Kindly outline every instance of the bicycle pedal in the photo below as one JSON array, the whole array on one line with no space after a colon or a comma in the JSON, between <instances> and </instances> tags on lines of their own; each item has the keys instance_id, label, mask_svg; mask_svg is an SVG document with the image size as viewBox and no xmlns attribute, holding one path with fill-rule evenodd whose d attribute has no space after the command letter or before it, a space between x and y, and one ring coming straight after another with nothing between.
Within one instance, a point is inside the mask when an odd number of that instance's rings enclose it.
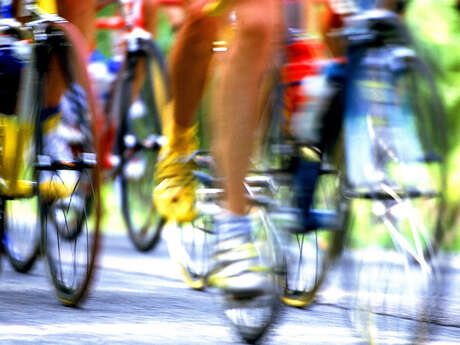
<instances>
[{"instance_id":1,"label":"bicycle pedal","mask_svg":"<svg viewBox=\"0 0 460 345\"><path fill-rule=\"evenodd\" d=\"M211 188L220 185L222 181L217 178L214 177L209 174L203 172L197 171L193 171L194 176L200 183L206 187Z\"/></svg>"}]
</instances>

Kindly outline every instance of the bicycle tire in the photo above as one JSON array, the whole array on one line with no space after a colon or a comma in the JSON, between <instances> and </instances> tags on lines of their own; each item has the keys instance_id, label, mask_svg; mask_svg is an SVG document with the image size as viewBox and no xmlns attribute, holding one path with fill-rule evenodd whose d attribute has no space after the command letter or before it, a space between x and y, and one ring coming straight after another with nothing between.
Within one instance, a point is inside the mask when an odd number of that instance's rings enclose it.
<instances>
[{"instance_id":1,"label":"bicycle tire","mask_svg":"<svg viewBox=\"0 0 460 345\"><path fill-rule=\"evenodd\" d=\"M11 172L18 185L30 185L30 194L22 195L4 195L2 203L3 248L8 259L11 265L17 272L26 273L31 269L40 253L40 236L39 203L37 193L33 192L32 184L35 179L35 150L31 127L26 121L23 122L21 116L9 116L9 118L3 118L2 121L5 126L3 138L3 150L4 154L3 159L5 165L9 164L17 167L16 172ZM27 217L23 216L27 213Z\"/></svg>"},{"instance_id":2,"label":"bicycle tire","mask_svg":"<svg viewBox=\"0 0 460 345\"><path fill-rule=\"evenodd\" d=\"M442 232L442 217L444 205L445 171L443 155L445 151L443 136L443 114L437 92L429 74L416 56L412 58L399 75L380 66L374 72L364 62L354 80L354 97L361 100L361 107L349 109L356 114L364 114L371 150L372 164L360 156L362 166L368 164L377 172L371 176L381 176L364 188L350 184L347 193L350 198L360 202L354 202L353 214L359 213L357 224L349 233L354 234L357 229L371 227L373 237L365 240L363 233L351 237L354 253L349 252L353 269L345 279L355 283L353 288L356 292L351 301L351 321L357 331L371 344L386 344L396 340L403 344L424 344L430 341L431 324L440 310L439 297L442 274L437 254L439 237ZM382 99L386 100L386 108L381 106ZM431 97L421 97L426 91ZM380 103L380 108L372 107ZM401 138L401 128L405 136Z\"/></svg>"},{"instance_id":3,"label":"bicycle tire","mask_svg":"<svg viewBox=\"0 0 460 345\"><path fill-rule=\"evenodd\" d=\"M4 220L2 221L4 229L3 232L3 246L6 256L14 270L20 273L26 273L30 271L34 265L40 253L40 241L39 210L37 196L30 199L25 199L5 200L3 203L4 211L3 209ZM27 212L28 217L24 219L24 212ZM19 215L20 217L14 216Z\"/></svg>"},{"instance_id":4,"label":"bicycle tire","mask_svg":"<svg viewBox=\"0 0 460 345\"><path fill-rule=\"evenodd\" d=\"M317 294L323 285L332 266L341 255L345 242L349 208L349 203L341 191L341 175L336 173L327 173L320 176L315 189L313 203L310 211L330 217L334 227L328 228L325 223L321 228L309 229L301 229L298 233L292 234L286 229L288 234L284 248L284 255L286 263L286 275L283 292L281 296L282 302L289 306L301 308L309 306L317 298ZM300 216L296 216L294 222L298 223ZM279 224L280 228L286 228L286 224ZM294 228L300 225L294 223ZM286 200L280 202L285 204Z\"/></svg>"},{"instance_id":5,"label":"bicycle tire","mask_svg":"<svg viewBox=\"0 0 460 345\"><path fill-rule=\"evenodd\" d=\"M169 97L165 63L161 52L154 42L149 41L142 44L142 52L128 53L126 64L121 72L119 105L120 113L120 121L117 142L117 150L121 158L121 189L122 213L129 236L136 249L142 252L150 251L157 245L165 220L157 214L152 198L154 182L155 165L157 161L158 152L161 147L161 114L164 110ZM142 61L145 68L145 79L137 97L132 96L138 66Z\"/></svg>"},{"instance_id":6,"label":"bicycle tire","mask_svg":"<svg viewBox=\"0 0 460 345\"><path fill-rule=\"evenodd\" d=\"M301 157L303 151L314 153L315 148L310 144L304 144L299 142L285 131L284 105L282 99L282 89L279 81L275 79L264 104L265 118L269 120L266 124L267 129L261 143L260 157L251 173L272 177L277 187L275 192L271 194L283 210L272 212L271 218L279 229L285 234L283 244L284 259L286 267L286 275L280 300L287 305L300 308L308 306L315 300L316 296L327 276L327 273L341 253L344 246L346 227L348 219L348 203L341 193L343 173L335 168L322 169L315 190L312 210L320 212L328 211L335 212L340 219L334 230L326 229L299 229L303 212L296 201L300 192L293 188L296 175L299 169L298 162L310 160ZM308 250L303 249L308 246Z\"/></svg>"},{"instance_id":7,"label":"bicycle tire","mask_svg":"<svg viewBox=\"0 0 460 345\"><path fill-rule=\"evenodd\" d=\"M184 282L191 288L195 290L203 290L206 288L207 278L211 268L210 255L214 238L214 226L213 217L218 207L214 201L204 201L200 200L200 188L197 189L197 203L196 207L199 211L198 216L191 222L176 223L170 222L166 225L164 235L167 242L169 254L171 258L179 267Z\"/></svg>"},{"instance_id":8,"label":"bicycle tire","mask_svg":"<svg viewBox=\"0 0 460 345\"><path fill-rule=\"evenodd\" d=\"M275 227L262 204L258 205L256 200L258 195L254 193L254 202L249 213L252 220L252 237L262 265L267 268L266 273L269 280L266 290L256 296L236 297L231 293L224 290L219 290L217 295L224 314L241 338L248 343L256 343L265 335L267 331L276 321L279 315L281 287L285 272L281 252L281 240L276 231ZM171 257L180 265L185 282L190 286L198 290L209 287L215 291L212 280L216 267L211 258L215 247L216 235L214 231L214 218L223 211L220 201L224 191L218 187L218 181L206 173L196 171L195 175L203 188L197 188L196 207L199 213L195 222L173 226L165 232ZM213 167L212 162L205 158L197 160L200 167L208 169ZM198 244L198 249L195 254L196 244Z\"/></svg>"},{"instance_id":9,"label":"bicycle tire","mask_svg":"<svg viewBox=\"0 0 460 345\"><path fill-rule=\"evenodd\" d=\"M416 251L416 244L404 247L410 237L405 235L401 225L390 224L390 220L385 217L381 217L382 223L374 226L389 226L392 239L384 248L373 248L372 252L368 250L356 250L351 259L351 264L345 279L351 281L355 294L351 301L351 308L350 319L355 329L368 342L374 344L385 344L396 339L402 344L424 344L429 342L431 324L435 313L434 307L440 308L439 300L440 284L440 266L434 255L426 255L430 246L430 242L424 240L421 232L414 234L423 252ZM394 200L385 202L392 204L391 209L396 210L407 209L410 202L406 199L401 201ZM416 217L415 213L406 213L407 220ZM380 200L372 202L374 206L382 204Z\"/></svg>"},{"instance_id":10,"label":"bicycle tire","mask_svg":"<svg viewBox=\"0 0 460 345\"><path fill-rule=\"evenodd\" d=\"M84 300L87 295L94 273L100 242L101 209L99 144L97 134L101 119L98 107L86 68L86 44L77 29L69 23L60 21L47 23L45 33L52 37L52 41L36 45L36 60L38 73L36 99L43 101L50 56L56 56L67 88L61 100L61 117L56 130L52 135L45 135L40 117L37 116L35 135L37 153L37 178L39 189L42 249L46 256L47 267L58 299L65 305L75 306ZM38 115L43 106L42 102L37 102ZM49 193L57 193L55 199L50 200ZM60 194L59 189L65 190L64 195Z\"/></svg>"}]
</instances>

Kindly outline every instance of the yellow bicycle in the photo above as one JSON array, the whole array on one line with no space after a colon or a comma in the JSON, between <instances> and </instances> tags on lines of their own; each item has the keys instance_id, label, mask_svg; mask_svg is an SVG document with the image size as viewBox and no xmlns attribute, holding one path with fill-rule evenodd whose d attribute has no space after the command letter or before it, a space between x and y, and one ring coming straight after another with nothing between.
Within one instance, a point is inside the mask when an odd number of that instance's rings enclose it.
<instances>
[{"instance_id":1,"label":"yellow bicycle","mask_svg":"<svg viewBox=\"0 0 460 345\"><path fill-rule=\"evenodd\" d=\"M26 270L31 266L38 251L38 242L46 259L49 273L59 300L67 305L77 305L86 294L93 274L99 243L101 208L97 129L100 124L99 112L86 69L86 46L82 37L75 27L55 14L55 1L15 1L17 20L10 18L0 20L0 36L9 42L7 47L15 73L7 73L15 83L1 86L11 91L10 107L0 115L0 198L2 242L6 253ZM52 106L51 98L52 94L61 96L58 106Z\"/></svg>"}]
</instances>

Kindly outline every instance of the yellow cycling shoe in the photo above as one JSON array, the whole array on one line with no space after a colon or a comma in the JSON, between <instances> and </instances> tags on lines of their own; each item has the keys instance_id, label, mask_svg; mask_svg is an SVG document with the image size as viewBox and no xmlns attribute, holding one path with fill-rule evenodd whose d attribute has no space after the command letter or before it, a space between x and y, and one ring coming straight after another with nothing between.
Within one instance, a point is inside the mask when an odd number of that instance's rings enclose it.
<instances>
[{"instance_id":1,"label":"yellow cycling shoe","mask_svg":"<svg viewBox=\"0 0 460 345\"><path fill-rule=\"evenodd\" d=\"M156 168L156 186L153 192L153 200L156 208L159 213L168 220L180 222L187 222L192 221L196 218L197 214L195 207L195 194L197 187L197 182L193 174L195 167L194 162L183 162L184 157L176 153L171 153L158 162Z\"/></svg>"},{"instance_id":2,"label":"yellow cycling shoe","mask_svg":"<svg viewBox=\"0 0 460 345\"><path fill-rule=\"evenodd\" d=\"M217 241L214 246L214 267L211 271L207 281L208 285L219 289L226 294L231 295L236 298L252 298L266 294L273 290L273 271L269 264L268 258L266 254L267 246L263 241L256 241L252 235L252 226L250 216L228 215L215 218L215 227L217 235Z\"/></svg>"},{"instance_id":3,"label":"yellow cycling shoe","mask_svg":"<svg viewBox=\"0 0 460 345\"><path fill-rule=\"evenodd\" d=\"M193 170L196 169L195 163L191 161L185 161L198 147L198 142L196 138L197 127L195 125L190 127L182 127L171 120L164 130L168 140L168 144L161 149L159 161L157 163L155 171L155 187L153 193L153 201L158 213L168 220L179 222L188 222L192 221L196 218L197 214L195 207L195 194L197 187L197 182L193 174Z\"/></svg>"}]
</instances>

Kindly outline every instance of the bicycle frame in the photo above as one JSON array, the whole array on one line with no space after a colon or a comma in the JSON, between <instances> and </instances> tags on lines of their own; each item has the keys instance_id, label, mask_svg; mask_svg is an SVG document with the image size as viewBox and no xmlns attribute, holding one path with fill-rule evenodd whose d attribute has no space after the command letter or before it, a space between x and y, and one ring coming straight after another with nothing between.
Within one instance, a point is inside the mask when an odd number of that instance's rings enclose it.
<instances>
[{"instance_id":1,"label":"bicycle frame","mask_svg":"<svg viewBox=\"0 0 460 345\"><path fill-rule=\"evenodd\" d=\"M15 19L9 18L0 20L0 29L7 35L15 35L24 48L13 47L15 53L21 54L25 61L20 80L21 88L17 96L18 100L14 114L5 122L2 148L7 154L2 157L2 179L6 177L4 190L0 190L0 204L3 213L11 199L11 210L2 214L2 227L14 229L6 218L13 219L15 213L23 217L21 210L14 212L16 201L20 206L24 199L34 198L31 202L36 203L37 217L31 221L36 221L29 231L35 233L39 230L38 242L33 241L30 247L34 250L27 254L27 249L16 258L15 254L21 251L14 247L14 243L19 243L22 238L13 239L7 231L2 236L7 254L16 269L25 273L32 265L38 254L40 245L46 255L50 275L60 301L67 305L76 305L85 297L94 270L99 244L102 207L100 197L100 149L97 135L102 120L86 69L86 44L83 37L73 25L54 13L45 13L34 1L18 2L14 4L24 6L15 8L22 17ZM78 138L71 143L66 135L48 131L59 128L61 111L65 114L73 113L75 121L69 120L67 128L75 128ZM76 88L82 98L72 100L67 104L69 109L59 111L64 94ZM61 257L61 253L67 253L67 259L72 260L74 268L78 267L83 269L69 272L64 280ZM50 147L56 148L55 138L66 146L56 154ZM27 164L29 174L22 180L23 163ZM53 221L58 213L66 220L62 224ZM25 160L26 147L30 147L30 160ZM78 241L83 238L86 244L76 250ZM66 250L61 244L72 243ZM59 82L52 84L56 74ZM77 251L86 253L81 256L76 255ZM62 192L56 193L60 187Z\"/></svg>"}]
</instances>

